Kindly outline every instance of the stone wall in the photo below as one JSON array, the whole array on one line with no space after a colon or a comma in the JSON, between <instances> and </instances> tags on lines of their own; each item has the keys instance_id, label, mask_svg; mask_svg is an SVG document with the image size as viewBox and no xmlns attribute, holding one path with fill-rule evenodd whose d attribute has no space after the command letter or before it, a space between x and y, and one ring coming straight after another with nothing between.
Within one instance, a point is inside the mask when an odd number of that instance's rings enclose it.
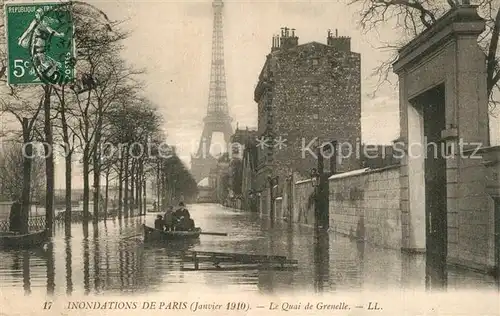
<instances>
[{"instance_id":1,"label":"stone wall","mask_svg":"<svg viewBox=\"0 0 500 316\"><path fill-rule=\"evenodd\" d=\"M329 184L330 193L329 200L330 227L333 231L347 235L381 246L389 248L400 249L402 237L401 224L400 196L401 192L399 179L400 175L399 165L373 170L362 169L330 177Z\"/></svg>"},{"instance_id":2,"label":"stone wall","mask_svg":"<svg viewBox=\"0 0 500 316\"><path fill-rule=\"evenodd\" d=\"M314 224L314 203L309 203L310 196L313 194L314 189L312 185L311 180L303 180L295 183L293 215L291 220L296 223L313 226Z\"/></svg>"},{"instance_id":3,"label":"stone wall","mask_svg":"<svg viewBox=\"0 0 500 316\"><path fill-rule=\"evenodd\" d=\"M481 153L476 153L474 157L459 159L457 179L456 184L448 184L448 201L449 205L448 218L448 262L454 264L470 267L486 271L493 269L495 262L494 240L495 236L494 202L487 192L485 179L490 171L484 165L482 160L476 157L481 157Z\"/></svg>"}]
</instances>

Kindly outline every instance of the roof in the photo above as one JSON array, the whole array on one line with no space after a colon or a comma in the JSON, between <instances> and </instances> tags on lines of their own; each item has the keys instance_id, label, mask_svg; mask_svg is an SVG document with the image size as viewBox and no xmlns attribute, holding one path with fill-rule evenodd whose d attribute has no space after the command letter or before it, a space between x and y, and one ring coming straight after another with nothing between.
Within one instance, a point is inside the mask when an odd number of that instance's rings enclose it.
<instances>
[{"instance_id":1,"label":"roof","mask_svg":"<svg viewBox=\"0 0 500 316\"><path fill-rule=\"evenodd\" d=\"M333 175L329 177L329 180L343 178L358 175L362 174L366 172L370 171L370 168L362 168L364 169L359 169Z\"/></svg>"}]
</instances>

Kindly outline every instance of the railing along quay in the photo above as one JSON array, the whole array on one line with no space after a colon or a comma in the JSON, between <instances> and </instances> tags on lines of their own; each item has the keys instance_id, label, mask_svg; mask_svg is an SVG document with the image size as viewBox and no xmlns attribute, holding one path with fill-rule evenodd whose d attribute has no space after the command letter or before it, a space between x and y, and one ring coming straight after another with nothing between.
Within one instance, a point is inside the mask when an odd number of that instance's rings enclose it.
<instances>
[{"instance_id":1,"label":"railing along quay","mask_svg":"<svg viewBox=\"0 0 500 316\"><path fill-rule=\"evenodd\" d=\"M44 215L40 216L30 216L28 220L28 226L30 231L41 230L43 230L45 227L46 220ZM4 232L9 231L9 220L4 220L0 221L0 231Z\"/></svg>"},{"instance_id":2,"label":"railing along quay","mask_svg":"<svg viewBox=\"0 0 500 316\"><path fill-rule=\"evenodd\" d=\"M29 231L42 230L46 227L46 219L45 215L38 215L34 216L29 216L28 223ZM72 211L71 222L74 223L83 222L84 220L83 211ZM65 221L64 212L60 212L55 216L54 220L55 224L64 224ZM5 220L0 220L0 232L5 232L9 231L9 219ZM109 219L117 218L118 214L109 213L106 218ZM105 219L104 214L100 214L98 218L99 221ZM128 218L134 217L143 216L138 214L128 215ZM88 220L92 222L93 216L91 214ZM122 218L126 218L125 217L122 213Z\"/></svg>"}]
</instances>

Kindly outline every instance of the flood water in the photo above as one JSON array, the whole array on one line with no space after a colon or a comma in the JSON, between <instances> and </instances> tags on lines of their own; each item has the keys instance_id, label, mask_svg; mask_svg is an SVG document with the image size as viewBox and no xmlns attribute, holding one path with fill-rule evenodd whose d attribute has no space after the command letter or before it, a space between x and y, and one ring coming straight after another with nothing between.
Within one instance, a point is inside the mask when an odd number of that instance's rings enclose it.
<instances>
[{"instance_id":1,"label":"flood water","mask_svg":"<svg viewBox=\"0 0 500 316\"><path fill-rule=\"evenodd\" d=\"M95 227L90 223L86 231L81 224L73 224L71 238L65 238L63 226L56 227L52 242L42 249L0 252L0 286L3 291L24 294L74 294L116 294L176 292L183 288L223 288L229 290L274 293L311 291L320 292L371 290L379 291L405 288L417 290L432 289L497 289L496 281L491 277L466 271L438 269L427 266L424 255L407 255L395 250L390 250L362 244L344 237L333 234L319 237L316 244L312 228L282 222L271 224L268 220L260 219L259 215L208 204L188 205L197 226L205 231L228 232L228 237L202 235L196 243L182 245L183 250L192 250L272 255L279 255L298 260L298 268L294 271L249 270L227 271L182 271L190 264L180 262L179 249L146 245L142 241L142 224L153 225L156 214L120 220L116 219L100 223Z\"/></svg>"}]
</instances>

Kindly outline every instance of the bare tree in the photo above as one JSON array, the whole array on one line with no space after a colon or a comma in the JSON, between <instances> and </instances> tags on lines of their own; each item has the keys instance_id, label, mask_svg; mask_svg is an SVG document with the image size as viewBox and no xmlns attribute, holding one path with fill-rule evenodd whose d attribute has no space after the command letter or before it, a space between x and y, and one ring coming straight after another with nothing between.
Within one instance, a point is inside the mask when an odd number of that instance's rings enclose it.
<instances>
[{"instance_id":1,"label":"bare tree","mask_svg":"<svg viewBox=\"0 0 500 316\"><path fill-rule=\"evenodd\" d=\"M37 96L32 89L24 90L23 99L7 98L0 101L2 104L2 110L0 119L7 120L9 115L15 119L20 125L21 129L13 129L6 134L14 139L22 139L22 144L20 150L16 152L19 157L17 161L22 161L22 172L18 173L22 175L22 181L17 182L22 184L22 188L20 192L16 192L16 196L20 196L22 205L22 214L21 212L22 224L21 231L25 233L28 232L28 221L31 197L30 199L32 180L32 163L34 155L33 141L37 134L36 125L38 117L43 105L43 97ZM39 102L32 102L27 100L40 99ZM12 162L17 160L9 159ZM10 181L17 180L12 178ZM7 170L2 170L6 172L8 176Z\"/></svg>"},{"instance_id":2,"label":"bare tree","mask_svg":"<svg viewBox=\"0 0 500 316\"><path fill-rule=\"evenodd\" d=\"M399 42L389 44L385 47L394 51L392 57L374 70L374 74L379 77L378 86L387 81L393 62L397 59L396 49L399 48L422 31L431 27L438 19L451 10L456 8L462 4L468 4L470 0L350 0L350 5L360 5L360 23L364 30L368 31L377 29L381 25L391 21L395 23L396 29L403 32L403 37ZM500 70L498 53L499 49L498 45L500 32L500 2L496 0L477 0L478 12L486 20L486 30L480 37L478 43L485 53L487 64L487 91L490 102L490 110L494 109L499 101L494 99L494 92L499 89Z\"/></svg>"},{"instance_id":3,"label":"bare tree","mask_svg":"<svg viewBox=\"0 0 500 316\"><path fill-rule=\"evenodd\" d=\"M72 100L65 99L63 103L73 102L72 110L73 116L77 120L74 130L78 136L79 146L83 153L82 163L84 188L83 197L83 209L85 220L89 219L89 210L91 159L97 154L102 124L102 118L111 98L104 100L102 90L110 88L109 81L110 74L116 72L108 64L111 58L116 58L121 50L120 41L126 37L125 33L116 29L118 22L111 22L103 12L89 6L81 5L72 5L71 7L75 30L74 36L77 49L77 70L84 75L77 80L76 84L71 86L72 92ZM94 208L94 220L97 220L97 204ZM70 168L69 157L65 167ZM65 176L70 177L71 173L67 171ZM114 91L116 97L120 92ZM68 178L66 187L70 186ZM100 181L98 176L96 181Z\"/></svg>"},{"instance_id":4,"label":"bare tree","mask_svg":"<svg viewBox=\"0 0 500 316\"><path fill-rule=\"evenodd\" d=\"M68 96L67 98L68 90L65 86L60 91L56 90L54 91L59 102L54 107L56 111L61 115L59 117L61 125L59 126L55 122L54 126L60 131L61 145L64 154L65 166L65 227L66 235L71 236L72 198L72 170L73 158L76 148L76 144L78 135L76 131L75 132L76 120L74 113L73 105L70 100L68 103Z\"/></svg>"},{"instance_id":5,"label":"bare tree","mask_svg":"<svg viewBox=\"0 0 500 316\"><path fill-rule=\"evenodd\" d=\"M146 100L141 98L118 104L109 112L108 119L112 128L110 135L113 136L107 139L121 150L115 154L119 157L116 161L116 168L118 171L119 199L123 198L124 202L122 206L119 200L119 216L121 213L121 207L123 206L125 212L125 216L129 216L129 211L133 209L134 203L138 206L140 211L145 208L142 204L141 193L144 188L146 170L145 166L153 154L149 149L152 136L160 131L161 118L154 107Z\"/></svg>"},{"instance_id":6,"label":"bare tree","mask_svg":"<svg viewBox=\"0 0 500 316\"><path fill-rule=\"evenodd\" d=\"M24 176L23 172L24 164L24 159L22 154L23 148L23 144L18 140L12 140L10 141L4 141L0 155L0 176L1 188L0 195L4 198L10 199L13 196L22 196L24 182ZM33 203L33 199L39 198L44 191L44 162L37 153L35 148L33 155L30 178L31 178L30 197L29 205Z\"/></svg>"}]
</instances>

